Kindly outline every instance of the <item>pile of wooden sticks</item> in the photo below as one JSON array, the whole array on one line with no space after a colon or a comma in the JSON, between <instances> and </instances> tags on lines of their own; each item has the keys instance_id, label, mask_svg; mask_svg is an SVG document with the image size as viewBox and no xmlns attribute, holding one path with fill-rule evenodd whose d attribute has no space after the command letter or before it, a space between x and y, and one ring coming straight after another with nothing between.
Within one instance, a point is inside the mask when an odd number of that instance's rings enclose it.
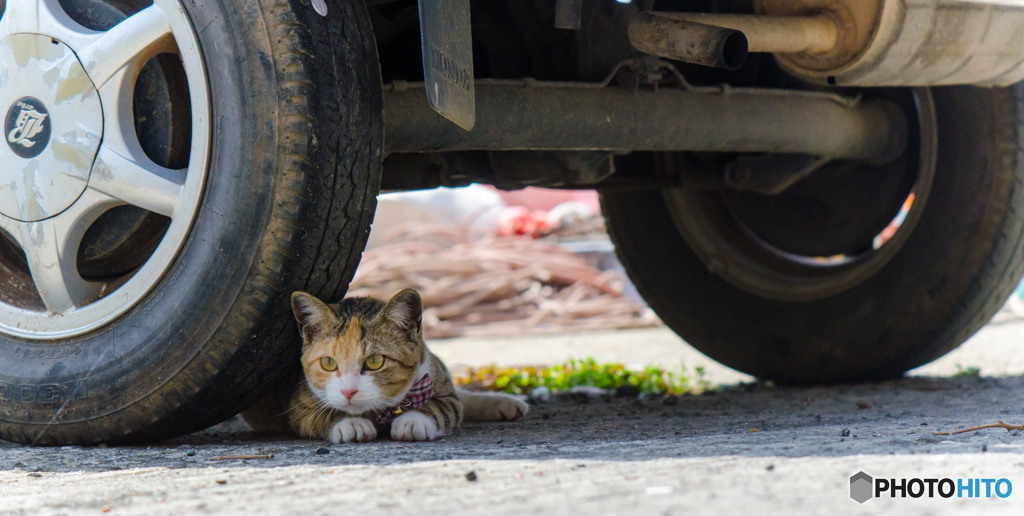
<instances>
[{"instance_id":1,"label":"pile of wooden sticks","mask_svg":"<svg viewBox=\"0 0 1024 516\"><path fill-rule=\"evenodd\" d=\"M554 243L519 237L494 237L470 242L460 227L432 225L400 227L387 238L390 244L365 252L349 291L348 296L372 296L386 299L403 288L415 288L421 294L424 304L424 332L426 339L462 336L488 336L604 330L658 325L659 321L648 308L621 294L626 281L618 272L598 270L581 257L564 250Z\"/></svg>"}]
</instances>

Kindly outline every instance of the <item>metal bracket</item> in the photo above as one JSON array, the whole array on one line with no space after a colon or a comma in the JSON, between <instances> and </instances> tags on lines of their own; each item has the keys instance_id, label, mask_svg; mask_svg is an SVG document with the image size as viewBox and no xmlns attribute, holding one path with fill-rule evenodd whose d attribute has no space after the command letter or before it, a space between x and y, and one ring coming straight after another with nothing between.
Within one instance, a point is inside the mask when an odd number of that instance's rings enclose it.
<instances>
[{"instance_id":1,"label":"metal bracket","mask_svg":"<svg viewBox=\"0 0 1024 516\"><path fill-rule=\"evenodd\" d=\"M425 86L430 106L439 114L467 131L471 130L475 124L475 95L470 10L470 0L419 0L418 5L419 10Z\"/></svg>"},{"instance_id":2,"label":"metal bracket","mask_svg":"<svg viewBox=\"0 0 1024 516\"><path fill-rule=\"evenodd\" d=\"M768 154L766 155L740 157L725 167L725 182L727 186L738 189L752 191L766 195L778 195L794 184L816 171L832 159L827 157L796 154Z\"/></svg>"}]
</instances>

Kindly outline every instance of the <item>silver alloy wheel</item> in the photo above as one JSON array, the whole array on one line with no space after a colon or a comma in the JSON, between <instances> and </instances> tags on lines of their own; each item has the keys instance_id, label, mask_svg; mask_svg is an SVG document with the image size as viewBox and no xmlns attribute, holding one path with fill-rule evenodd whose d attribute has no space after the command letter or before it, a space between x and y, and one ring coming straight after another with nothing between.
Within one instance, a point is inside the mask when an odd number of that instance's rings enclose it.
<instances>
[{"instance_id":1,"label":"silver alloy wheel","mask_svg":"<svg viewBox=\"0 0 1024 516\"><path fill-rule=\"evenodd\" d=\"M8 0L0 22L0 121L4 121L4 143L0 143L0 229L23 250L31 283L38 295L28 299L24 293L33 290L0 262L0 333L40 341L74 336L100 328L134 306L161 281L186 239L201 198L208 161L211 127L207 78L195 33L181 5L175 0L158 0L104 32L83 27L64 12L56 0ZM180 56L188 86L191 109L191 144L187 168L176 170L162 167L145 155L135 130L133 97L136 80L145 62L166 51ZM84 280L77 269L78 249L87 230L104 212L119 205L133 205L171 219L161 241L143 265L127 277L104 282Z\"/></svg>"}]
</instances>

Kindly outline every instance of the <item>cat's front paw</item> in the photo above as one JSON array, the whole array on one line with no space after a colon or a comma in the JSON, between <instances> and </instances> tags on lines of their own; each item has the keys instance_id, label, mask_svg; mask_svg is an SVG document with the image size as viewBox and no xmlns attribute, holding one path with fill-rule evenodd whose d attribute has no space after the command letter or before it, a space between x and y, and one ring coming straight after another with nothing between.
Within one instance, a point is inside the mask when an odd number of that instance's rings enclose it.
<instances>
[{"instance_id":1,"label":"cat's front paw","mask_svg":"<svg viewBox=\"0 0 1024 516\"><path fill-rule=\"evenodd\" d=\"M392 439L402 441L420 441L433 440L443 435L433 418L422 412L416 411L410 411L401 415L393 421L391 429L391 435Z\"/></svg>"},{"instance_id":2,"label":"cat's front paw","mask_svg":"<svg viewBox=\"0 0 1024 516\"><path fill-rule=\"evenodd\" d=\"M332 443L367 442L374 440L377 436L377 431L374 425L370 420L359 417L348 417L341 420L334 424L329 434L329 439Z\"/></svg>"}]
</instances>

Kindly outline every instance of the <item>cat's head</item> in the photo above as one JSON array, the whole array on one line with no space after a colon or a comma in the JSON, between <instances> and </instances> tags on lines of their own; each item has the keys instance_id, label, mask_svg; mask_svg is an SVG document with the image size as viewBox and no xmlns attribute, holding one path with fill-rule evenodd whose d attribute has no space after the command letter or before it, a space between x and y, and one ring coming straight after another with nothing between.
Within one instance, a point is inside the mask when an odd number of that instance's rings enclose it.
<instances>
[{"instance_id":1,"label":"cat's head","mask_svg":"<svg viewBox=\"0 0 1024 516\"><path fill-rule=\"evenodd\" d=\"M301 361L309 387L318 398L335 409L354 414L393 406L402 400L412 384L425 372L427 353L421 334L422 300L416 291L408 289L397 294L386 303L372 298L347 298L333 308L306 292L294 292L291 299L293 311L299 326L303 342Z\"/></svg>"}]
</instances>

